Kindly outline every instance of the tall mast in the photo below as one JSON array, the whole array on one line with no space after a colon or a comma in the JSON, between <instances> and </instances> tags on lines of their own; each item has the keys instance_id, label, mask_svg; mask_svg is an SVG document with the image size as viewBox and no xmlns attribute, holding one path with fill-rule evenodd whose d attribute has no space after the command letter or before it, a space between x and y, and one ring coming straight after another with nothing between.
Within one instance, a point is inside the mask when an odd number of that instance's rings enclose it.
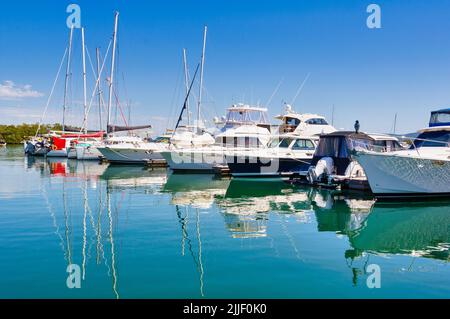
<instances>
[{"instance_id":1,"label":"tall mast","mask_svg":"<svg viewBox=\"0 0 450 319\"><path fill-rule=\"evenodd\" d=\"M98 99L99 117L99 128L101 131L102 127L101 108L101 90L100 86L101 82L100 77L100 54L98 46L96 49L97 71L98 84L97 88L98 94Z\"/></svg>"},{"instance_id":2,"label":"tall mast","mask_svg":"<svg viewBox=\"0 0 450 319\"><path fill-rule=\"evenodd\" d=\"M189 79L187 62L186 53L186 49L183 48L183 59L184 69L185 81L185 85L186 95L188 94L189 90ZM190 117L189 104L189 100L187 100L186 103L186 107L188 122L188 127L190 124Z\"/></svg>"},{"instance_id":3,"label":"tall mast","mask_svg":"<svg viewBox=\"0 0 450 319\"><path fill-rule=\"evenodd\" d=\"M71 56L72 46L73 26L71 26L69 36L68 58L67 61L66 70L65 85L64 90L63 111L62 128L63 134L65 131L65 116L67 105L67 100L68 82L70 74L70 68Z\"/></svg>"},{"instance_id":4,"label":"tall mast","mask_svg":"<svg viewBox=\"0 0 450 319\"><path fill-rule=\"evenodd\" d=\"M84 99L83 103L84 109L84 129L85 135L87 132L87 105L86 86L86 75L85 46L84 28L85 27L81 28L82 46L82 58L83 78L83 95Z\"/></svg>"},{"instance_id":5,"label":"tall mast","mask_svg":"<svg viewBox=\"0 0 450 319\"><path fill-rule=\"evenodd\" d=\"M110 126L111 114L111 110L112 98L113 88L114 72L115 60L116 42L117 34L118 20L119 12L116 11L115 14L114 30L113 37L113 46L111 64L111 70L109 86L109 96L108 100L107 117L107 128L109 124Z\"/></svg>"},{"instance_id":6,"label":"tall mast","mask_svg":"<svg viewBox=\"0 0 450 319\"><path fill-rule=\"evenodd\" d=\"M202 97L203 81L203 76L204 64L205 56L206 40L207 30L207 26L205 26L204 29L203 44L201 60L200 80L199 93L198 101L197 114L197 131L199 127L201 115L200 114L200 109Z\"/></svg>"}]
</instances>

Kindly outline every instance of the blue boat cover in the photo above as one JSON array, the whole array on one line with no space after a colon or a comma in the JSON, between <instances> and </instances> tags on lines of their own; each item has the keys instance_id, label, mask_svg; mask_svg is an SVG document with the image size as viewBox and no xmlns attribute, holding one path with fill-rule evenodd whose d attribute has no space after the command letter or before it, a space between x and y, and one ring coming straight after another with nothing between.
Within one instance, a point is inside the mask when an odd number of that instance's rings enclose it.
<instances>
[{"instance_id":1,"label":"blue boat cover","mask_svg":"<svg viewBox=\"0 0 450 319\"><path fill-rule=\"evenodd\" d=\"M429 123L429 127L444 126L450 126L450 108L446 108L448 109L443 109L435 111L432 111L431 114Z\"/></svg>"}]
</instances>

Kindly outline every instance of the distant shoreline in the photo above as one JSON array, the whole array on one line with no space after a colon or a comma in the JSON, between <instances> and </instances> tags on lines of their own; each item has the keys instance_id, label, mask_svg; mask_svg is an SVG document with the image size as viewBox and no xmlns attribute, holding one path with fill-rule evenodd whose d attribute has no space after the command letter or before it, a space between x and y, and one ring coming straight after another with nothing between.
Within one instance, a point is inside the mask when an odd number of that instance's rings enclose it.
<instances>
[{"instance_id":1,"label":"distant shoreline","mask_svg":"<svg viewBox=\"0 0 450 319\"><path fill-rule=\"evenodd\" d=\"M53 124L41 124L40 129L38 123L31 124L23 123L24 124L12 125L6 125L4 124L0 125L0 141L5 142L9 144L15 145L20 144L30 136L35 136L39 128L38 134L44 134L51 130L61 130L62 128L61 124L57 123Z\"/></svg>"}]
</instances>

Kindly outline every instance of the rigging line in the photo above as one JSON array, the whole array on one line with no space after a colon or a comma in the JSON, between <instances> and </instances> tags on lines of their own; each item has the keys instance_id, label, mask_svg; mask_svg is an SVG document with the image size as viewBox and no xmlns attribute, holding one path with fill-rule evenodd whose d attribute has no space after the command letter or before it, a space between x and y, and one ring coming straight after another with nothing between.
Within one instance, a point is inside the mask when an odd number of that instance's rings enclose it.
<instances>
[{"instance_id":1,"label":"rigging line","mask_svg":"<svg viewBox=\"0 0 450 319\"><path fill-rule=\"evenodd\" d=\"M100 72L96 80L96 84L92 93L88 109L86 113L87 114L89 114L96 92L97 88L99 84L100 79L100 75L101 75L105 65L106 59L108 55L109 50L111 45L111 40L110 40L105 56L103 60L102 67L101 66ZM86 116L83 120L83 123L80 128L79 137L82 133L83 128L86 123Z\"/></svg>"},{"instance_id":2,"label":"rigging line","mask_svg":"<svg viewBox=\"0 0 450 319\"><path fill-rule=\"evenodd\" d=\"M175 103L176 105L175 99L176 101L179 95L179 88L181 80L182 68L179 68L179 72L178 73L175 87L173 92L172 99L170 105L170 109L169 116L167 119L166 124L166 128L168 128L172 118L175 112Z\"/></svg>"},{"instance_id":3,"label":"rigging line","mask_svg":"<svg viewBox=\"0 0 450 319\"><path fill-rule=\"evenodd\" d=\"M200 224L199 211L197 207L196 211L197 219L196 226L197 230L198 248L198 257L200 268L199 267L200 275L200 288L201 296L204 297L204 293L203 289L204 283L204 270L202 260L202 245L200 233Z\"/></svg>"},{"instance_id":4,"label":"rigging line","mask_svg":"<svg viewBox=\"0 0 450 319\"><path fill-rule=\"evenodd\" d=\"M84 182L83 193L84 210L83 221L83 235L82 256L82 279L85 280L86 264L86 254L87 234L87 227L86 225L88 205L87 203L88 199L87 188L87 178Z\"/></svg>"},{"instance_id":5,"label":"rigging line","mask_svg":"<svg viewBox=\"0 0 450 319\"><path fill-rule=\"evenodd\" d=\"M107 203L107 209L109 224L109 236L111 252L111 264L113 283L113 291L116 297L116 299L119 299L119 295L117 289L117 277L115 265L115 248L113 236L113 224L111 208L110 195L108 191L107 196L108 205Z\"/></svg>"},{"instance_id":6,"label":"rigging line","mask_svg":"<svg viewBox=\"0 0 450 319\"><path fill-rule=\"evenodd\" d=\"M86 50L85 50L87 54L90 66L91 66L91 70L93 74L96 78L97 75L92 62L89 52L87 44L86 46Z\"/></svg>"},{"instance_id":7,"label":"rigging line","mask_svg":"<svg viewBox=\"0 0 450 319\"><path fill-rule=\"evenodd\" d=\"M197 66L192 80L188 91L184 100L184 103L178 119L177 123L175 127L175 129L172 135L173 136L175 132L175 131L179 124L182 118L183 113L186 108L187 99L188 99L197 74L200 64L197 64Z\"/></svg>"},{"instance_id":8,"label":"rigging line","mask_svg":"<svg viewBox=\"0 0 450 319\"><path fill-rule=\"evenodd\" d=\"M65 58L67 54L68 49L66 46L60 65L58 69L57 74L53 83L50 94L47 100L46 106L45 107L44 112L41 118L40 119L38 127L35 135L36 138L38 134L42 124L42 122L45 116L49 106L55 87L60 74L60 72L64 63Z\"/></svg>"},{"instance_id":9,"label":"rigging line","mask_svg":"<svg viewBox=\"0 0 450 319\"><path fill-rule=\"evenodd\" d=\"M265 105L267 108L278 91L281 85L284 81L284 78L282 77L279 82L277 86L275 88L272 94L269 98Z\"/></svg>"},{"instance_id":10,"label":"rigging line","mask_svg":"<svg viewBox=\"0 0 450 319\"><path fill-rule=\"evenodd\" d=\"M121 115L126 127L130 127L129 126L124 115L122 107L118 98L116 90L113 87L113 91L115 99L117 104L116 108L117 110L117 105L120 111Z\"/></svg>"},{"instance_id":11,"label":"rigging line","mask_svg":"<svg viewBox=\"0 0 450 319\"><path fill-rule=\"evenodd\" d=\"M308 73L300 86L295 95L293 99L290 104L291 105L293 106L295 102L295 101L299 95L303 88L307 80L308 80L311 73L309 71Z\"/></svg>"}]
</instances>

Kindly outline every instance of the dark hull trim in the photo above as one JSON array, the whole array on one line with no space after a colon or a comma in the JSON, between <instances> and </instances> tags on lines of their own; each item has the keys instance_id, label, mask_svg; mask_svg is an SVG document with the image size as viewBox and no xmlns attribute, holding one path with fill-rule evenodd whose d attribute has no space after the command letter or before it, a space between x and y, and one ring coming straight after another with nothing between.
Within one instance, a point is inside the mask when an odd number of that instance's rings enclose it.
<instances>
[{"instance_id":1,"label":"dark hull trim","mask_svg":"<svg viewBox=\"0 0 450 319\"><path fill-rule=\"evenodd\" d=\"M450 192L445 192L447 193L382 193L374 194L375 197L380 201L393 201L397 200L412 201L422 201L425 199L436 199L449 198L450 200Z\"/></svg>"},{"instance_id":2,"label":"dark hull trim","mask_svg":"<svg viewBox=\"0 0 450 319\"><path fill-rule=\"evenodd\" d=\"M293 174L298 173L301 171L307 171L310 165L311 159L306 159L298 160L287 158L280 158L278 165L274 165L273 169L271 169L272 160L266 159L261 160L259 157L255 159L250 157L252 161L250 161L249 157L236 159L236 157L231 161L227 160L227 162L231 175L235 177L274 177L285 176L288 174Z\"/></svg>"}]
</instances>

